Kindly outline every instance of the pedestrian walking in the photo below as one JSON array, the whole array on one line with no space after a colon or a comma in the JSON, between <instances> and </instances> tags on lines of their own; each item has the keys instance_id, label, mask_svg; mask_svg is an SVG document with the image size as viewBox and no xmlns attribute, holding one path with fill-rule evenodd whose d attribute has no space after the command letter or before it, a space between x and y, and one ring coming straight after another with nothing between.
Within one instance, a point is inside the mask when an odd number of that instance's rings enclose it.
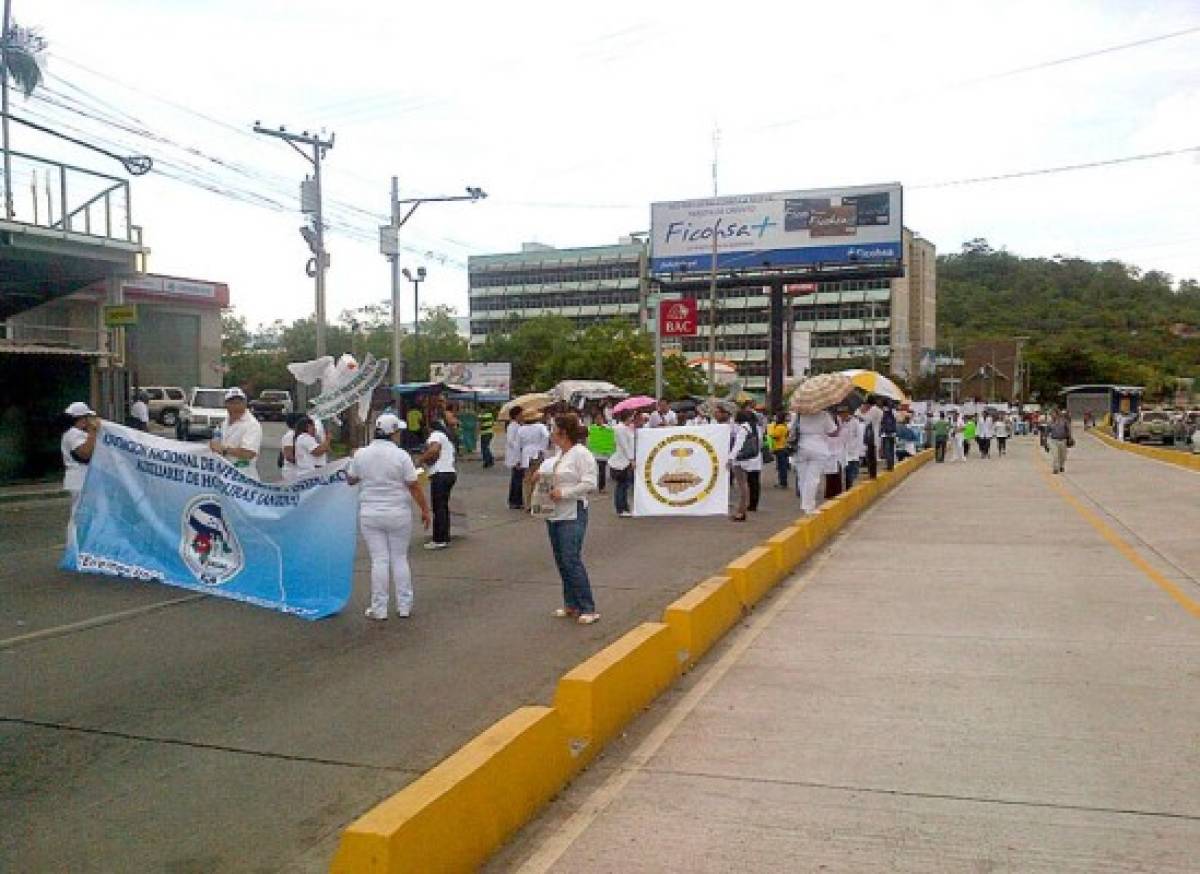
<instances>
[{"instance_id":1,"label":"pedestrian walking","mask_svg":"<svg viewBox=\"0 0 1200 874\"><path fill-rule=\"evenodd\" d=\"M495 462L491 449L491 444L494 437L495 423L495 414L488 408L483 408L478 415L479 438L482 463L484 469L493 467Z\"/></svg>"},{"instance_id":2,"label":"pedestrian walking","mask_svg":"<svg viewBox=\"0 0 1200 874\"><path fill-rule=\"evenodd\" d=\"M597 486L597 471L595 459L586 447L587 431L574 413L555 416L551 440L556 450L534 474L535 481L544 477L551 478L548 493L554 504L552 513L547 518L548 534L563 590L563 606L555 611L556 616L576 619L579 624L591 624L599 620L588 574L581 557L587 529L589 508L588 496Z\"/></svg>"},{"instance_id":3,"label":"pedestrian walking","mask_svg":"<svg viewBox=\"0 0 1200 874\"><path fill-rule=\"evenodd\" d=\"M322 458L327 456L330 448L331 439L327 434L321 441L317 441L315 421L307 416L301 416L295 424L293 449L294 457L294 478L299 479L316 471Z\"/></svg>"},{"instance_id":4,"label":"pedestrian walking","mask_svg":"<svg viewBox=\"0 0 1200 874\"><path fill-rule=\"evenodd\" d=\"M776 467L777 482L776 487L783 489L788 488L788 479L791 451L789 447L789 427L787 421L787 414L783 411L778 411L775 416L773 423L769 425L767 431Z\"/></svg>"},{"instance_id":5,"label":"pedestrian walking","mask_svg":"<svg viewBox=\"0 0 1200 874\"><path fill-rule=\"evenodd\" d=\"M993 434L997 442L998 457L1004 457L1006 454L1006 447L1007 441L1011 433L1011 425L1005 416L998 416L993 425Z\"/></svg>"},{"instance_id":6,"label":"pedestrian walking","mask_svg":"<svg viewBox=\"0 0 1200 874\"><path fill-rule=\"evenodd\" d=\"M885 402L881 413L879 425L880 453L884 461L886 471L894 470L896 458L896 450L898 426L896 416L892 406L889 402Z\"/></svg>"},{"instance_id":7,"label":"pedestrian walking","mask_svg":"<svg viewBox=\"0 0 1200 874\"><path fill-rule=\"evenodd\" d=\"M966 458L965 447L965 424L960 414L954 412L951 425L952 433L952 461L956 462L965 463Z\"/></svg>"},{"instance_id":8,"label":"pedestrian walking","mask_svg":"<svg viewBox=\"0 0 1200 874\"><path fill-rule=\"evenodd\" d=\"M446 423L439 419L431 427L428 442L418 461L428 469L430 485L430 501L432 508L433 522L432 539L424 545L426 550L437 550L447 548L450 543L450 494L456 482L455 446Z\"/></svg>"},{"instance_id":9,"label":"pedestrian walking","mask_svg":"<svg viewBox=\"0 0 1200 874\"><path fill-rule=\"evenodd\" d=\"M878 472L878 442L882 418L882 412L869 396L860 407L856 415L863 423L863 442L864 446L863 459L867 467L868 474L871 479L876 479Z\"/></svg>"},{"instance_id":10,"label":"pedestrian walking","mask_svg":"<svg viewBox=\"0 0 1200 874\"><path fill-rule=\"evenodd\" d=\"M296 424L304 417L297 413L291 413L286 416L285 421L287 429L281 438L281 445L278 466L280 468L282 481L286 483L293 482L296 478L295 452L294 447L296 435Z\"/></svg>"},{"instance_id":11,"label":"pedestrian walking","mask_svg":"<svg viewBox=\"0 0 1200 874\"><path fill-rule=\"evenodd\" d=\"M837 423L827 410L814 413L797 413L792 423L790 442L795 446L794 461L796 494L800 498L802 512L809 515L816 512L818 489L831 453L830 439L837 434Z\"/></svg>"},{"instance_id":12,"label":"pedestrian walking","mask_svg":"<svg viewBox=\"0 0 1200 874\"><path fill-rule=\"evenodd\" d=\"M757 512L761 493L761 475L763 467L762 439L762 431L756 416L753 410L742 410L737 415L735 421L743 429L745 434L736 463L744 473L747 496L743 512Z\"/></svg>"},{"instance_id":13,"label":"pedestrian walking","mask_svg":"<svg viewBox=\"0 0 1200 874\"><path fill-rule=\"evenodd\" d=\"M1065 465L1069 448L1073 447L1074 443L1069 416L1062 410L1056 410L1047 430L1051 448L1053 474L1060 474L1065 472Z\"/></svg>"},{"instance_id":14,"label":"pedestrian walking","mask_svg":"<svg viewBox=\"0 0 1200 874\"><path fill-rule=\"evenodd\" d=\"M969 457L971 445L975 442L978 430L976 421L973 416L967 416L963 426L963 449L964 459Z\"/></svg>"},{"instance_id":15,"label":"pedestrian walking","mask_svg":"<svg viewBox=\"0 0 1200 874\"><path fill-rule=\"evenodd\" d=\"M614 427L614 451L608 462L615 483L614 506L618 516L624 518L632 517L630 496L634 483L635 441L636 413L631 410L624 410L616 414L617 423Z\"/></svg>"},{"instance_id":16,"label":"pedestrian walking","mask_svg":"<svg viewBox=\"0 0 1200 874\"><path fill-rule=\"evenodd\" d=\"M510 509L520 510L524 509L523 493L523 484L525 471L521 464L521 455L519 433L521 419L523 412L521 407L515 406L510 409L508 422L505 435L505 465L510 469L510 478L508 498L508 505Z\"/></svg>"},{"instance_id":17,"label":"pedestrian walking","mask_svg":"<svg viewBox=\"0 0 1200 874\"><path fill-rule=\"evenodd\" d=\"M944 412L940 412L937 419L932 424L932 429L936 463L945 463L946 449L951 433L951 423L947 421Z\"/></svg>"},{"instance_id":18,"label":"pedestrian walking","mask_svg":"<svg viewBox=\"0 0 1200 874\"><path fill-rule=\"evenodd\" d=\"M976 441L980 452L981 458L989 458L991 443L994 433L994 420L991 413L985 413L979 423L976 437Z\"/></svg>"},{"instance_id":19,"label":"pedestrian walking","mask_svg":"<svg viewBox=\"0 0 1200 874\"><path fill-rule=\"evenodd\" d=\"M359 487L359 525L370 556L371 600L365 614L371 620L387 620L389 613L389 580L394 588L397 615L403 619L411 615L414 597L408 555L411 537L413 502L418 506L423 529L430 528L431 515L411 457L399 444L406 430L403 421L395 414L385 413L375 421L373 442L354 453L347 470L347 484Z\"/></svg>"},{"instance_id":20,"label":"pedestrian walking","mask_svg":"<svg viewBox=\"0 0 1200 874\"><path fill-rule=\"evenodd\" d=\"M100 423L94 411L85 402L73 402L65 410L65 414L71 421L71 425L64 433L60 442L60 449L64 467L63 489L70 495L70 513L67 528L67 544L70 549L76 544L76 513L89 464L93 455Z\"/></svg>"}]
</instances>

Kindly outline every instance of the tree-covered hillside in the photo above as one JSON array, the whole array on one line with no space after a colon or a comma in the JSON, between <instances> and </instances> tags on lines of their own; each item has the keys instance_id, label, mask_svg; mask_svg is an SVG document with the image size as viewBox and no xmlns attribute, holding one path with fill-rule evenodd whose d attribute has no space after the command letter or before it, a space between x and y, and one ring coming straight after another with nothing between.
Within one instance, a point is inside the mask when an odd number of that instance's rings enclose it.
<instances>
[{"instance_id":1,"label":"tree-covered hillside","mask_svg":"<svg viewBox=\"0 0 1200 874\"><path fill-rule=\"evenodd\" d=\"M983 239L964 244L962 253L938 257L938 329L941 351L952 341L957 350L974 340L1027 336L1032 389L1044 397L1053 396L1063 385L1110 382L1145 385L1152 395L1169 390L1175 377L1200 377L1200 284L1190 278L1174 286L1170 276L1157 271L1144 272L1118 261L1093 262L1072 258L1025 258L991 248Z\"/></svg>"}]
</instances>

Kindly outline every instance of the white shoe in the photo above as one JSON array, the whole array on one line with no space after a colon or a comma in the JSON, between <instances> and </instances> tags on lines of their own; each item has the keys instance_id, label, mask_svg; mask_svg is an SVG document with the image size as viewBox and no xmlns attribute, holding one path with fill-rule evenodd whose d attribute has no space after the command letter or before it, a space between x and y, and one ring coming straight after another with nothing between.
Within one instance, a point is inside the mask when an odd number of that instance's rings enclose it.
<instances>
[{"instance_id":1,"label":"white shoe","mask_svg":"<svg viewBox=\"0 0 1200 874\"><path fill-rule=\"evenodd\" d=\"M598 622L601 614L593 612L594 613L584 613L579 615L576 620L578 624L585 625L589 625Z\"/></svg>"},{"instance_id":2,"label":"white shoe","mask_svg":"<svg viewBox=\"0 0 1200 874\"><path fill-rule=\"evenodd\" d=\"M411 617L411 611L407 610L397 610L396 614L398 618L406 619Z\"/></svg>"},{"instance_id":3,"label":"white shoe","mask_svg":"<svg viewBox=\"0 0 1200 874\"><path fill-rule=\"evenodd\" d=\"M381 614L369 608L363 613L367 618L376 621L386 621L388 617L386 612Z\"/></svg>"},{"instance_id":4,"label":"white shoe","mask_svg":"<svg viewBox=\"0 0 1200 874\"><path fill-rule=\"evenodd\" d=\"M430 541L424 544L424 548L427 550L436 550L448 548L449 544L447 543L442 543L434 541Z\"/></svg>"},{"instance_id":5,"label":"white shoe","mask_svg":"<svg viewBox=\"0 0 1200 874\"><path fill-rule=\"evenodd\" d=\"M618 516L622 518L632 518L633 514L628 511L623 511L618 513Z\"/></svg>"}]
</instances>

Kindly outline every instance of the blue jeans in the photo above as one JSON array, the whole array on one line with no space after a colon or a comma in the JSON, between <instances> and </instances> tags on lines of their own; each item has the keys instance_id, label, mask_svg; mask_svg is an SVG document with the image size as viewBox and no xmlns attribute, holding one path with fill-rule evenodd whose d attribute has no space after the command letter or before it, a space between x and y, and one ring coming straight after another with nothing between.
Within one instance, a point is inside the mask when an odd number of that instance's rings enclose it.
<instances>
[{"instance_id":1,"label":"blue jeans","mask_svg":"<svg viewBox=\"0 0 1200 874\"><path fill-rule=\"evenodd\" d=\"M790 462L790 454L785 450L775 450L774 455L776 465L777 479L777 484L781 487L786 487L788 483L788 477Z\"/></svg>"},{"instance_id":2,"label":"blue jeans","mask_svg":"<svg viewBox=\"0 0 1200 874\"><path fill-rule=\"evenodd\" d=\"M595 613L595 605L587 572L582 560L582 549L587 527L588 512L580 502L575 520L547 521L548 531L556 564L562 580L564 606L579 613Z\"/></svg>"},{"instance_id":3,"label":"blue jeans","mask_svg":"<svg viewBox=\"0 0 1200 874\"><path fill-rule=\"evenodd\" d=\"M846 461L844 472L845 476L845 487L848 489L852 487L857 478L860 468L861 461L856 460Z\"/></svg>"},{"instance_id":4,"label":"blue jeans","mask_svg":"<svg viewBox=\"0 0 1200 874\"><path fill-rule=\"evenodd\" d=\"M616 484L614 498L615 511L619 513L631 511L630 497L634 481L632 465L622 470L612 470L612 478Z\"/></svg>"},{"instance_id":5,"label":"blue jeans","mask_svg":"<svg viewBox=\"0 0 1200 874\"><path fill-rule=\"evenodd\" d=\"M480 435L480 443L482 462L482 467L492 467L494 464L494 457L491 451L491 444L493 437L492 432L485 432Z\"/></svg>"}]
</instances>

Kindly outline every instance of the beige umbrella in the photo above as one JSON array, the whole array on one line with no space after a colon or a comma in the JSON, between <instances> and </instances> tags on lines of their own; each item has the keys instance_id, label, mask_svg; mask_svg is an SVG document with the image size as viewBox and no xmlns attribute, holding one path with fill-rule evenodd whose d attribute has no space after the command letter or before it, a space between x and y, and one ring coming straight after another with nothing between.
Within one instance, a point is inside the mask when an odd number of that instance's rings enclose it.
<instances>
[{"instance_id":1,"label":"beige umbrella","mask_svg":"<svg viewBox=\"0 0 1200 874\"><path fill-rule=\"evenodd\" d=\"M523 413L531 411L541 411L556 401L550 394L542 392L535 392L517 397L503 405L497 418L502 421L508 421L510 411L514 406L520 407Z\"/></svg>"},{"instance_id":2,"label":"beige umbrella","mask_svg":"<svg viewBox=\"0 0 1200 874\"><path fill-rule=\"evenodd\" d=\"M801 383L792 394L790 406L792 410L804 414L816 413L838 403L847 397L854 388L854 384L848 376L840 373L826 373L814 376Z\"/></svg>"}]
</instances>

